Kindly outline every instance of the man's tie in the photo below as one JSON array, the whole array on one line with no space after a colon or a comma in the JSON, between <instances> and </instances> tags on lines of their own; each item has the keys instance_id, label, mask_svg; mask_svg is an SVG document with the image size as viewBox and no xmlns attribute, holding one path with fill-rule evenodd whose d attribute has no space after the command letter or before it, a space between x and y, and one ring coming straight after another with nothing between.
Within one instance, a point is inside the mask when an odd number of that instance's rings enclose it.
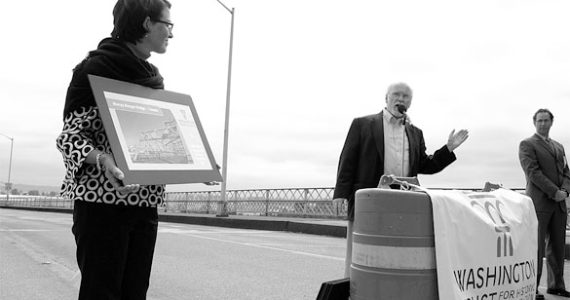
<instances>
[{"instance_id":1,"label":"man's tie","mask_svg":"<svg viewBox=\"0 0 570 300\"><path fill-rule=\"evenodd\" d=\"M556 158L556 148L554 144L550 138L546 138L545 140L551 151L554 155Z\"/></svg>"}]
</instances>

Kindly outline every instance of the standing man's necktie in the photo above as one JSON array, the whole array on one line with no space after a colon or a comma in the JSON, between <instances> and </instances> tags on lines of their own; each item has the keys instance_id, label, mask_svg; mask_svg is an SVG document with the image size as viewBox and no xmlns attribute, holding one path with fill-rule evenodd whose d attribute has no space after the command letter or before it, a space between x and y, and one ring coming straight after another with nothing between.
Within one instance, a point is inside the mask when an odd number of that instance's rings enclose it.
<instances>
[{"instance_id":1,"label":"standing man's necktie","mask_svg":"<svg viewBox=\"0 0 570 300\"><path fill-rule=\"evenodd\" d=\"M554 155L556 158L556 148L554 144L550 138L546 138L545 140L551 151Z\"/></svg>"}]
</instances>

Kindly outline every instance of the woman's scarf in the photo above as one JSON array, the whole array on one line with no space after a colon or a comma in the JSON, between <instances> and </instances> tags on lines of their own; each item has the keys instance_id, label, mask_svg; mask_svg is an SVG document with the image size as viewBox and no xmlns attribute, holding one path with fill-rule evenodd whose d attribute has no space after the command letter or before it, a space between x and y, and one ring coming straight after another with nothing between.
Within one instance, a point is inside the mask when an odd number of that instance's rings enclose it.
<instances>
[{"instance_id":1,"label":"woman's scarf","mask_svg":"<svg viewBox=\"0 0 570 300\"><path fill-rule=\"evenodd\" d=\"M137 84L156 89L164 89L163 78L156 67L146 61L135 56L125 43L119 40L111 38L105 38L99 44L97 49L90 52L84 60L75 67L72 79L68 88L63 116L64 118L70 113L84 107L91 107L96 105L92 91L87 76L89 74Z\"/></svg>"}]
</instances>

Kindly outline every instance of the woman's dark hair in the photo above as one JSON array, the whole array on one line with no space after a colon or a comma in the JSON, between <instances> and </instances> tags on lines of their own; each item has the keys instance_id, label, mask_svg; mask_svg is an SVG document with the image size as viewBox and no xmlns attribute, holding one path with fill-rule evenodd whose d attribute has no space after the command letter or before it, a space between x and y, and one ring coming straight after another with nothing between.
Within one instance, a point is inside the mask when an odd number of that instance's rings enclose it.
<instances>
[{"instance_id":1,"label":"woman's dark hair","mask_svg":"<svg viewBox=\"0 0 570 300\"><path fill-rule=\"evenodd\" d=\"M114 28L111 34L112 37L127 42L136 44L147 32L143 25L145 18L148 17L152 20L156 20L160 19L162 11L166 8L171 8L171 4L166 0L118 0L113 10L114 22Z\"/></svg>"}]
</instances>

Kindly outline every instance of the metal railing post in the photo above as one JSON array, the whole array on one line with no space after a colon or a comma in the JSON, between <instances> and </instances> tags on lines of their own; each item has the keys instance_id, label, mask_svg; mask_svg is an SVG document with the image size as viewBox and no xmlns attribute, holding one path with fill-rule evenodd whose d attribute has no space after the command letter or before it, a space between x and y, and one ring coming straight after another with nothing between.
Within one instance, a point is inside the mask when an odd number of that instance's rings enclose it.
<instances>
[{"instance_id":1,"label":"metal railing post","mask_svg":"<svg viewBox=\"0 0 570 300\"><path fill-rule=\"evenodd\" d=\"M188 206L190 202L190 195L189 197L190 193L188 192L186 192L186 200L184 202L184 209L186 214L189 210Z\"/></svg>"},{"instance_id":2,"label":"metal railing post","mask_svg":"<svg viewBox=\"0 0 570 300\"><path fill-rule=\"evenodd\" d=\"M304 194L303 198L304 202L303 207L303 217L305 217L307 216L308 200L308 189L304 189Z\"/></svg>"},{"instance_id":3,"label":"metal railing post","mask_svg":"<svg viewBox=\"0 0 570 300\"><path fill-rule=\"evenodd\" d=\"M269 214L269 190L265 190L265 216L268 216Z\"/></svg>"},{"instance_id":4,"label":"metal railing post","mask_svg":"<svg viewBox=\"0 0 570 300\"><path fill-rule=\"evenodd\" d=\"M207 197L206 202L207 200L206 207L206 214L209 214L210 213L211 197L211 191L208 191L207 193Z\"/></svg>"}]
</instances>

